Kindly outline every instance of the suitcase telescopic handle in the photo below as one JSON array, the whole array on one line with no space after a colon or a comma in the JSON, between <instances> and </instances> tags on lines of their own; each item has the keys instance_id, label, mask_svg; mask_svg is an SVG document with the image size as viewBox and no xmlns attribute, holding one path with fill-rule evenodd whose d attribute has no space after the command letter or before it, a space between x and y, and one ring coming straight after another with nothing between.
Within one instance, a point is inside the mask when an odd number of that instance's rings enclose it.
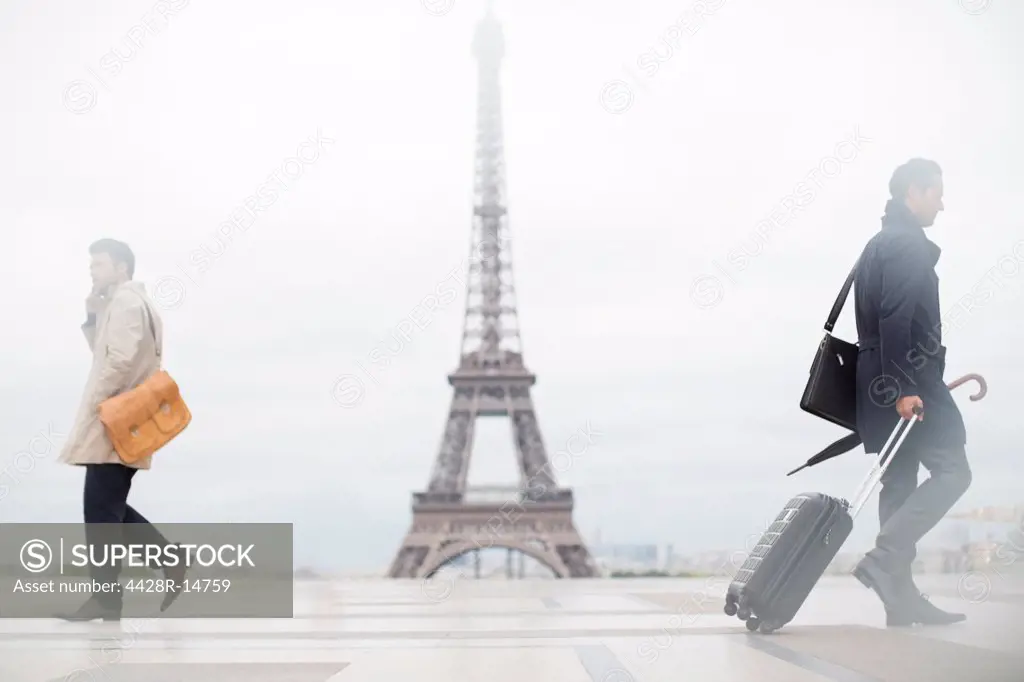
<instances>
[{"instance_id":1,"label":"suitcase telescopic handle","mask_svg":"<svg viewBox=\"0 0 1024 682\"><path fill-rule=\"evenodd\" d=\"M908 420L903 418L897 423L885 444L881 449L879 456L859 488L850 509L851 518L855 519L869 498L880 481L882 476L918 419L914 418ZM924 411L919 407L914 407L914 414L919 418ZM900 433L898 440L894 444L892 443Z\"/></svg>"}]
</instances>

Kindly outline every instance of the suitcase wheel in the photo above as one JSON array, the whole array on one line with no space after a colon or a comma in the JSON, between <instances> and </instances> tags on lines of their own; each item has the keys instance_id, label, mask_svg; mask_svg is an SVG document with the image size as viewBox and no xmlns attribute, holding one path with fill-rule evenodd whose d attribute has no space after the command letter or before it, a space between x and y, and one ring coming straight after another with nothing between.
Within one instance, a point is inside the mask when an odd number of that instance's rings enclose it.
<instances>
[{"instance_id":1,"label":"suitcase wheel","mask_svg":"<svg viewBox=\"0 0 1024 682\"><path fill-rule=\"evenodd\" d=\"M778 630L780 626L773 622L769 621L763 621L756 617L750 617L745 623L748 630L752 632L760 631L763 635L768 635Z\"/></svg>"},{"instance_id":2,"label":"suitcase wheel","mask_svg":"<svg viewBox=\"0 0 1024 682\"><path fill-rule=\"evenodd\" d=\"M735 602L730 601L725 604L724 611L727 616L733 616L737 614L738 608Z\"/></svg>"},{"instance_id":3,"label":"suitcase wheel","mask_svg":"<svg viewBox=\"0 0 1024 682\"><path fill-rule=\"evenodd\" d=\"M741 620L748 621L751 617L751 613L750 609L745 607L738 608L738 618Z\"/></svg>"}]
</instances>

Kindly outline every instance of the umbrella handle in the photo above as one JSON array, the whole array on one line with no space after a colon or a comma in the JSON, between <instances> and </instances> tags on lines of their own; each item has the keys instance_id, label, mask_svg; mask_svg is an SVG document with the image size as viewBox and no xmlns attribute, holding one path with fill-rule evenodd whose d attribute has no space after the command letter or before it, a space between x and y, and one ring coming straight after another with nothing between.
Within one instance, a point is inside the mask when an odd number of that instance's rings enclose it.
<instances>
[{"instance_id":1,"label":"umbrella handle","mask_svg":"<svg viewBox=\"0 0 1024 682\"><path fill-rule=\"evenodd\" d=\"M965 383L972 380L976 381L979 385L979 390L968 398L972 401L979 401L987 395L987 381L980 374L974 373L970 373L962 376L948 384L948 389L953 390Z\"/></svg>"}]
</instances>

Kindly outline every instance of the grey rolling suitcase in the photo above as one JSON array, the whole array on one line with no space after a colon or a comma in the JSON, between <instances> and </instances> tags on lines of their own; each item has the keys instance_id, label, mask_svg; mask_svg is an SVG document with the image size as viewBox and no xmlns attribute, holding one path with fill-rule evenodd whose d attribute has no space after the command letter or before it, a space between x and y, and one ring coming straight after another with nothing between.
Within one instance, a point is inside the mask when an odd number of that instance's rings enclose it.
<instances>
[{"instance_id":1,"label":"grey rolling suitcase","mask_svg":"<svg viewBox=\"0 0 1024 682\"><path fill-rule=\"evenodd\" d=\"M725 613L745 621L747 629L768 634L784 626L792 620L851 532L854 520L875 489L889 464L917 420L900 419L856 495L853 503L821 493L803 493L792 498L762 536L734 577L726 592Z\"/></svg>"}]
</instances>

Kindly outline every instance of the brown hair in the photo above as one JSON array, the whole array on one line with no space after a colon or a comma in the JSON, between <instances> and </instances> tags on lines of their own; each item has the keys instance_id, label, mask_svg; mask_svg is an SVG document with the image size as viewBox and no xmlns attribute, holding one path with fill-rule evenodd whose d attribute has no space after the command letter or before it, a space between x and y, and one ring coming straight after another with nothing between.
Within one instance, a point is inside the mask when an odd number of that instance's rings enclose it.
<instances>
[{"instance_id":1,"label":"brown hair","mask_svg":"<svg viewBox=\"0 0 1024 682\"><path fill-rule=\"evenodd\" d=\"M92 243L89 248L89 253L93 255L101 253L105 253L109 255L114 263L125 263L129 280L133 277L135 266L135 255L129 246L124 242L110 238L103 238Z\"/></svg>"},{"instance_id":2,"label":"brown hair","mask_svg":"<svg viewBox=\"0 0 1024 682\"><path fill-rule=\"evenodd\" d=\"M894 199L902 200L913 185L923 189L933 185L936 176L941 178L942 174L941 168L937 162L922 158L914 158L897 167L892 176L889 183L890 196Z\"/></svg>"}]
</instances>

